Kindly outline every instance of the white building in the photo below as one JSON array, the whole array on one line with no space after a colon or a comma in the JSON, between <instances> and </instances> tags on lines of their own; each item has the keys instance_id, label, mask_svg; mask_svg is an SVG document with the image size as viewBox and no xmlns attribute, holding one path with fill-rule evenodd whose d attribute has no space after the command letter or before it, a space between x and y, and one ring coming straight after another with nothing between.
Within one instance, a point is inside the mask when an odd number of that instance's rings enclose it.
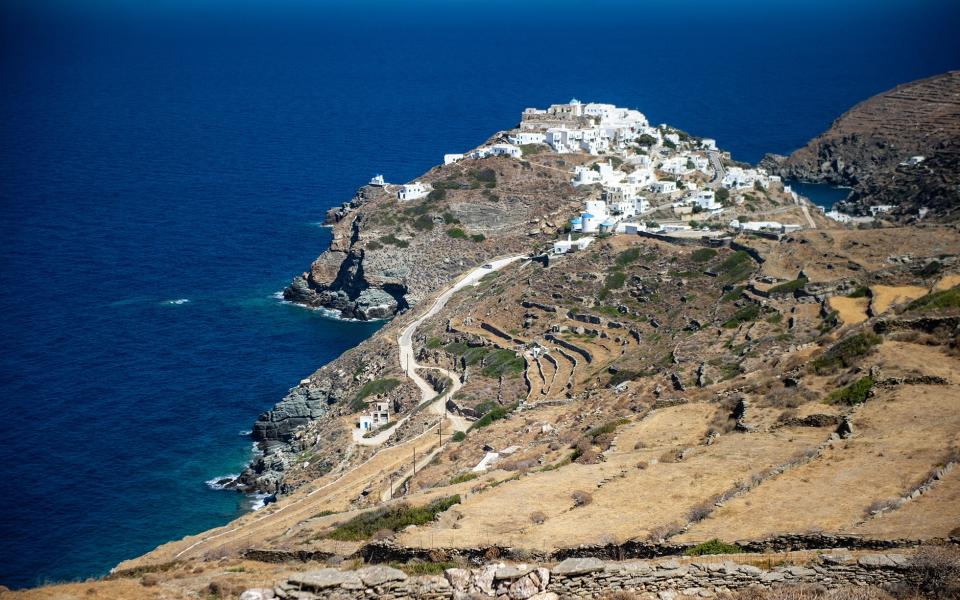
<instances>
[{"instance_id":1,"label":"white building","mask_svg":"<svg viewBox=\"0 0 960 600\"><path fill-rule=\"evenodd\" d=\"M874 205L869 207L871 215L875 217L879 214L887 213L896 207L893 205Z\"/></svg>"},{"instance_id":2,"label":"white building","mask_svg":"<svg viewBox=\"0 0 960 600\"><path fill-rule=\"evenodd\" d=\"M381 187L385 186L386 184L384 177L381 173L371 178L368 185L372 186Z\"/></svg>"},{"instance_id":3,"label":"white building","mask_svg":"<svg viewBox=\"0 0 960 600\"><path fill-rule=\"evenodd\" d=\"M716 145L716 140L711 138L704 138L700 140L701 147L710 150L716 150L717 146Z\"/></svg>"},{"instance_id":4,"label":"white building","mask_svg":"<svg viewBox=\"0 0 960 600\"><path fill-rule=\"evenodd\" d=\"M370 431L390 422L389 406L389 402L375 402L370 413L366 415L362 415L359 419L358 428L363 431Z\"/></svg>"},{"instance_id":5,"label":"white building","mask_svg":"<svg viewBox=\"0 0 960 600\"><path fill-rule=\"evenodd\" d=\"M564 254L586 249L595 239L591 236L582 237L576 240L571 240L571 236L568 235L567 240L560 240L555 242L553 248L553 254Z\"/></svg>"},{"instance_id":6,"label":"white building","mask_svg":"<svg viewBox=\"0 0 960 600\"><path fill-rule=\"evenodd\" d=\"M591 233L599 231L602 225L608 220L610 216L608 212L606 203L601 200L590 200L585 203L585 210L580 216L580 231L587 233Z\"/></svg>"},{"instance_id":7,"label":"white building","mask_svg":"<svg viewBox=\"0 0 960 600\"><path fill-rule=\"evenodd\" d=\"M513 144L519 145L530 144L542 144L546 143L546 138L545 133L533 131L520 131L512 135L508 136L508 140Z\"/></svg>"},{"instance_id":8,"label":"white building","mask_svg":"<svg viewBox=\"0 0 960 600\"><path fill-rule=\"evenodd\" d=\"M676 186L676 182L671 180L665 180L653 182L650 186L655 193L668 194L675 192L677 188Z\"/></svg>"},{"instance_id":9,"label":"white building","mask_svg":"<svg viewBox=\"0 0 960 600\"><path fill-rule=\"evenodd\" d=\"M486 158L490 156L506 156L518 159L522 157L522 150L518 147L511 144L501 143L490 145L478 148L467 155L469 158L476 159Z\"/></svg>"},{"instance_id":10,"label":"white building","mask_svg":"<svg viewBox=\"0 0 960 600\"><path fill-rule=\"evenodd\" d=\"M714 190L697 190L688 197L688 200L692 203L697 205L702 209L706 211L712 211L722 208L721 204L716 201Z\"/></svg>"},{"instance_id":11,"label":"white building","mask_svg":"<svg viewBox=\"0 0 960 600\"><path fill-rule=\"evenodd\" d=\"M430 187L418 181L412 183L401 185L397 193L398 199L401 201L409 201L418 199L427 196L430 191Z\"/></svg>"},{"instance_id":12,"label":"white building","mask_svg":"<svg viewBox=\"0 0 960 600\"><path fill-rule=\"evenodd\" d=\"M464 154L460 153L450 153L444 155L444 165L452 164L464 159Z\"/></svg>"},{"instance_id":13,"label":"white building","mask_svg":"<svg viewBox=\"0 0 960 600\"><path fill-rule=\"evenodd\" d=\"M742 222L735 219L730 222L730 227L734 229L738 229L742 231L753 231L758 232L765 231L781 233L787 233L800 230L802 228L796 224L785 224L774 221L752 221Z\"/></svg>"}]
</instances>

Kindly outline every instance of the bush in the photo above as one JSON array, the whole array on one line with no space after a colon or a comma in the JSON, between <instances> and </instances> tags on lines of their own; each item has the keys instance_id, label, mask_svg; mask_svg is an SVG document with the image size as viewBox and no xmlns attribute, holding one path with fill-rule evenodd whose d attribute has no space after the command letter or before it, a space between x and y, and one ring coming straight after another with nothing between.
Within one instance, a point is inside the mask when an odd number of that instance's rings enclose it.
<instances>
[{"instance_id":1,"label":"bush","mask_svg":"<svg viewBox=\"0 0 960 600\"><path fill-rule=\"evenodd\" d=\"M726 203L729 199L729 190L722 187L720 187L715 190L715 200L721 204Z\"/></svg>"},{"instance_id":2,"label":"bush","mask_svg":"<svg viewBox=\"0 0 960 600\"><path fill-rule=\"evenodd\" d=\"M506 349L499 349L492 352L484 358L482 373L488 377L495 377L515 375L523 372L525 365L525 360L514 352Z\"/></svg>"},{"instance_id":3,"label":"bush","mask_svg":"<svg viewBox=\"0 0 960 600\"><path fill-rule=\"evenodd\" d=\"M608 289L618 289L624 286L626 279L625 275L622 271L616 270L609 273L605 280L604 288Z\"/></svg>"},{"instance_id":4,"label":"bush","mask_svg":"<svg viewBox=\"0 0 960 600\"><path fill-rule=\"evenodd\" d=\"M696 556L720 554L735 554L742 553L743 549L737 545L723 542L716 538L710 540L687 549L684 553L687 556Z\"/></svg>"},{"instance_id":5,"label":"bush","mask_svg":"<svg viewBox=\"0 0 960 600\"><path fill-rule=\"evenodd\" d=\"M428 201L432 202L446 200L446 189L442 187L431 190L426 197Z\"/></svg>"},{"instance_id":6,"label":"bush","mask_svg":"<svg viewBox=\"0 0 960 600\"><path fill-rule=\"evenodd\" d=\"M722 281L730 283L741 281L748 278L752 272L754 267L752 258L746 251L737 251L732 254L721 262L716 269Z\"/></svg>"},{"instance_id":7,"label":"bush","mask_svg":"<svg viewBox=\"0 0 960 600\"><path fill-rule=\"evenodd\" d=\"M702 263L707 262L711 260L717 255L717 250L710 248L701 248L696 250L692 253L691 258L694 262Z\"/></svg>"},{"instance_id":8,"label":"bush","mask_svg":"<svg viewBox=\"0 0 960 600\"><path fill-rule=\"evenodd\" d=\"M809 280L805 277L800 277L800 278L773 286L767 291L771 295L786 295L793 294L804 287Z\"/></svg>"},{"instance_id":9,"label":"bush","mask_svg":"<svg viewBox=\"0 0 960 600\"><path fill-rule=\"evenodd\" d=\"M867 354L873 346L881 343L882 338L870 333L860 333L848 337L838 342L832 346L821 356L812 361L811 365L816 374L828 374L840 368L849 368L861 357Z\"/></svg>"},{"instance_id":10,"label":"bush","mask_svg":"<svg viewBox=\"0 0 960 600\"><path fill-rule=\"evenodd\" d=\"M870 292L869 288L865 286L858 286L856 289L847 295L848 298L862 298L868 296Z\"/></svg>"},{"instance_id":11,"label":"bush","mask_svg":"<svg viewBox=\"0 0 960 600\"><path fill-rule=\"evenodd\" d=\"M546 150L546 146L543 144L532 144L522 144L519 146L522 152L522 156L530 156L538 154Z\"/></svg>"},{"instance_id":12,"label":"bush","mask_svg":"<svg viewBox=\"0 0 960 600\"><path fill-rule=\"evenodd\" d=\"M470 237L472 241L477 243L485 241L486 237L482 234L475 234Z\"/></svg>"},{"instance_id":13,"label":"bush","mask_svg":"<svg viewBox=\"0 0 960 600\"><path fill-rule=\"evenodd\" d=\"M451 485L465 482L477 479L479 476L479 474L474 472L466 472L458 474L450 479L450 483Z\"/></svg>"},{"instance_id":14,"label":"bush","mask_svg":"<svg viewBox=\"0 0 960 600\"><path fill-rule=\"evenodd\" d=\"M458 239L462 239L468 237L464 230L460 228L455 227L447 230L447 235L452 238Z\"/></svg>"},{"instance_id":15,"label":"bush","mask_svg":"<svg viewBox=\"0 0 960 600\"><path fill-rule=\"evenodd\" d=\"M722 324L723 329L724 328L730 329L739 327L743 323L756 320L760 313L760 306L751 303L738 310L733 316Z\"/></svg>"},{"instance_id":16,"label":"bush","mask_svg":"<svg viewBox=\"0 0 960 600\"><path fill-rule=\"evenodd\" d=\"M461 431L456 431L451 438L453 442L461 442L465 440L466 436L465 432Z\"/></svg>"},{"instance_id":17,"label":"bush","mask_svg":"<svg viewBox=\"0 0 960 600\"><path fill-rule=\"evenodd\" d=\"M843 404L852 406L866 401L874 383L873 377L866 376L845 387L831 393L825 401L829 404Z\"/></svg>"},{"instance_id":18,"label":"bush","mask_svg":"<svg viewBox=\"0 0 960 600\"><path fill-rule=\"evenodd\" d=\"M432 521L441 513L447 510L461 501L459 494L448 497L436 499L425 506L417 507L411 507L405 504L383 508L358 515L346 522L337 526L327 537L331 539L342 541L359 541L368 539L381 530L398 531L410 525L423 525Z\"/></svg>"},{"instance_id":19,"label":"bush","mask_svg":"<svg viewBox=\"0 0 960 600\"><path fill-rule=\"evenodd\" d=\"M448 212L444 212L442 216L445 223L448 224L459 224L460 222L452 213Z\"/></svg>"},{"instance_id":20,"label":"bush","mask_svg":"<svg viewBox=\"0 0 960 600\"><path fill-rule=\"evenodd\" d=\"M510 413L516 405L512 405L508 407L497 406L485 414L470 426L469 430L479 429L490 425L495 421L504 419L508 417Z\"/></svg>"},{"instance_id":21,"label":"bush","mask_svg":"<svg viewBox=\"0 0 960 600\"><path fill-rule=\"evenodd\" d=\"M935 311L956 308L960 308L960 286L956 286L952 288L932 293L912 301L907 307L907 311Z\"/></svg>"},{"instance_id":22,"label":"bush","mask_svg":"<svg viewBox=\"0 0 960 600\"><path fill-rule=\"evenodd\" d=\"M575 507L579 507L588 505L592 502L592 498L591 494L581 490L575 490L571 495Z\"/></svg>"},{"instance_id":23,"label":"bush","mask_svg":"<svg viewBox=\"0 0 960 600\"><path fill-rule=\"evenodd\" d=\"M615 260L616 264L622 266L628 265L636 261L640 255L640 248L631 248L618 254Z\"/></svg>"},{"instance_id":24,"label":"bush","mask_svg":"<svg viewBox=\"0 0 960 600\"><path fill-rule=\"evenodd\" d=\"M389 234L380 238L380 242L385 244L392 245L396 246L400 248L405 248L409 247L409 242L399 239L393 234Z\"/></svg>"},{"instance_id":25,"label":"bush","mask_svg":"<svg viewBox=\"0 0 960 600\"><path fill-rule=\"evenodd\" d=\"M911 562L912 569L919 577L919 585L922 590L934 598L957 598L960 594L960 552L957 548L950 546L924 546L916 553Z\"/></svg>"},{"instance_id":26,"label":"bush","mask_svg":"<svg viewBox=\"0 0 960 600\"><path fill-rule=\"evenodd\" d=\"M384 379L373 380L364 384L357 393L352 401L350 406L353 411L362 410L366 406L364 400L371 395L378 395L388 393L402 383L398 380L390 378Z\"/></svg>"},{"instance_id":27,"label":"bush","mask_svg":"<svg viewBox=\"0 0 960 600\"><path fill-rule=\"evenodd\" d=\"M373 240L366 244L366 250L375 251L384 247L379 241Z\"/></svg>"},{"instance_id":28,"label":"bush","mask_svg":"<svg viewBox=\"0 0 960 600\"><path fill-rule=\"evenodd\" d=\"M414 220L412 224L414 228L420 231L428 231L432 230L434 226L433 219L430 215L424 214L419 216Z\"/></svg>"}]
</instances>

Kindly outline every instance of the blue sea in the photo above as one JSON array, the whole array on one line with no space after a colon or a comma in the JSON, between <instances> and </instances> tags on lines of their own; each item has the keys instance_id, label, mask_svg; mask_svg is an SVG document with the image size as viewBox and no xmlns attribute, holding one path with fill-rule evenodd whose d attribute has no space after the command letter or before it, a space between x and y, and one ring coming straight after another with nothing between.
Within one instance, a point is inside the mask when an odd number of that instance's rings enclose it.
<instances>
[{"instance_id":1,"label":"blue sea","mask_svg":"<svg viewBox=\"0 0 960 600\"><path fill-rule=\"evenodd\" d=\"M251 498L207 486L206 481L240 471L252 452L248 432L254 419L306 375L376 331L380 324L345 322L280 302L274 295L327 246L330 233L319 225L327 208L349 199L355 189L377 172L398 183L518 122L521 109L579 98L637 107L651 119L711 137L741 160L755 162L766 152L787 153L821 131L855 102L900 83L960 67L960 19L953 1L833 2L580 1L334 2L259 1L7 0L0 3L0 417L0 540L0 584L17 587L103 575L114 565L172 539L226 523L250 508Z\"/></svg>"}]
</instances>

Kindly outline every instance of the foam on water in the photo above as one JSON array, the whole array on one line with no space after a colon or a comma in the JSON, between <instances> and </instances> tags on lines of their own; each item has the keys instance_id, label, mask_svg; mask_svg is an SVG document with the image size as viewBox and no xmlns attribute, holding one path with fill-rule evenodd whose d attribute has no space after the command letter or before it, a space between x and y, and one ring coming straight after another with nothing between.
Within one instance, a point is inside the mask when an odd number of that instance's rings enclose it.
<instances>
[{"instance_id":1,"label":"foam on water","mask_svg":"<svg viewBox=\"0 0 960 600\"><path fill-rule=\"evenodd\" d=\"M191 299L185 298L179 298L177 299L173 299L164 301L163 304L170 305L181 305L189 303Z\"/></svg>"},{"instance_id":2,"label":"foam on water","mask_svg":"<svg viewBox=\"0 0 960 600\"><path fill-rule=\"evenodd\" d=\"M217 490L222 490L227 489L227 485L235 480L240 475L235 473L219 476L205 481L205 483L210 489Z\"/></svg>"}]
</instances>

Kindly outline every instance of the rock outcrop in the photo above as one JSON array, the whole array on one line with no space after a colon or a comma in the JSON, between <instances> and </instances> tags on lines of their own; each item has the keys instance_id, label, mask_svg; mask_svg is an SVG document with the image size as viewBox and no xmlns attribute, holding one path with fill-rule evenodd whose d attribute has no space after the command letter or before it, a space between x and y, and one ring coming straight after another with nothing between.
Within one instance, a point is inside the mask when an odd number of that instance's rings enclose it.
<instances>
[{"instance_id":1,"label":"rock outcrop","mask_svg":"<svg viewBox=\"0 0 960 600\"><path fill-rule=\"evenodd\" d=\"M767 155L760 165L788 179L852 186L853 190L841 207L849 212L867 214L871 205L892 205L897 207L894 214L904 218L915 216L920 208L929 208L928 218L955 219L960 215L960 141L960 71L955 71L902 85L857 104L834 122L829 129L789 156ZM912 156L924 156L924 161L914 165L900 165Z\"/></svg>"}]
</instances>

